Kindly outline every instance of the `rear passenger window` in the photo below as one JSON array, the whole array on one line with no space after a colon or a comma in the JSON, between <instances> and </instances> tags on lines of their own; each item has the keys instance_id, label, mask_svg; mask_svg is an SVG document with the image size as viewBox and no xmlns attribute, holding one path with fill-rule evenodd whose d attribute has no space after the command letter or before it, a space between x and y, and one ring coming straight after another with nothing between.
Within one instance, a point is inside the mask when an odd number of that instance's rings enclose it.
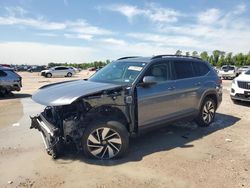
<instances>
[{"instance_id":1,"label":"rear passenger window","mask_svg":"<svg viewBox=\"0 0 250 188\"><path fill-rule=\"evenodd\" d=\"M199 62L193 62L192 65L193 63L193 67L195 76L202 76L206 75L209 71L209 69L205 63Z\"/></svg>"},{"instance_id":2,"label":"rear passenger window","mask_svg":"<svg viewBox=\"0 0 250 188\"><path fill-rule=\"evenodd\" d=\"M193 74L192 63L187 61L177 61L172 64L174 64L176 79L180 79L189 78L193 77Z\"/></svg>"},{"instance_id":3,"label":"rear passenger window","mask_svg":"<svg viewBox=\"0 0 250 188\"><path fill-rule=\"evenodd\" d=\"M0 77L4 77L7 76L7 73L3 72L5 71L0 70Z\"/></svg>"}]
</instances>

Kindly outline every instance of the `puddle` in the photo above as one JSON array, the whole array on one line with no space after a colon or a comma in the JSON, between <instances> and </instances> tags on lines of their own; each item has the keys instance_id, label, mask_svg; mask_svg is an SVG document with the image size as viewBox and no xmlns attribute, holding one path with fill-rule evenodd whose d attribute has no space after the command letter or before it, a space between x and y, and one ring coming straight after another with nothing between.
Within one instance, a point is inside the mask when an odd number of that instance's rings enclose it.
<instances>
[{"instance_id":1,"label":"puddle","mask_svg":"<svg viewBox=\"0 0 250 188\"><path fill-rule=\"evenodd\" d=\"M39 113L43 110L44 106L34 103L31 98L24 98L22 99L8 99L0 101L0 129L6 127L20 127L24 124L21 122L28 122L30 125L30 121L29 116L37 115Z\"/></svg>"},{"instance_id":2,"label":"puddle","mask_svg":"<svg viewBox=\"0 0 250 188\"><path fill-rule=\"evenodd\" d=\"M0 101L2 103L0 109L0 128L6 127L7 126L11 126L14 124L16 125L22 117L24 113L23 112L23 107L22 103L20 99L14 99L16 100L6 101Z\"/></svg>"}]
</instances>

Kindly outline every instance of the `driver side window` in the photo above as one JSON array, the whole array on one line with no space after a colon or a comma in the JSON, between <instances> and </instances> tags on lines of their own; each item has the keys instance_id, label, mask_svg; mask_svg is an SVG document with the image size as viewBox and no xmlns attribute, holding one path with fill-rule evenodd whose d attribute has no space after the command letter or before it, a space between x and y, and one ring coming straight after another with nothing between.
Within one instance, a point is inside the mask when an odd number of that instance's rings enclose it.
<instances>
[{"instance_id":1,"label":"driver side window","mask_svg":"<svg viewBox=\"0 0 250 188\"><path fill-rule=\"evenodd\" d=\"M161 82L169 80L171 80L171 77L170 62L161 62L163 63L158 63L151 65L147 71L146 72L144 76L150 76L154 77L155 81L157 82Z\"/></svg>"}]
</instances>

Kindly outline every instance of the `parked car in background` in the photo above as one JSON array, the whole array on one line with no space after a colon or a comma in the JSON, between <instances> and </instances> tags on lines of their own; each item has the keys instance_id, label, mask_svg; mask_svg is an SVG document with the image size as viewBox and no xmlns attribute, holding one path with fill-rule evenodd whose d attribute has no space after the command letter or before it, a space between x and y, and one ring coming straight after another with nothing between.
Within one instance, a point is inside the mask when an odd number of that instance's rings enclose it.
<instances>
[{"instance_id":1,"label":"parked car in background","mask_svg":"<svg viewBox=\"0 0 250 188\"><path fill-rule=\"evenodd\" d=\"M240 74L248 70L249 68L250 70L250 66L243 66L238 69L239 73Z\"/></svg>"},{"instance_id":2,"label":"parked car in background","mask_svg":"<svg viewBox=\"0 0 250 188\"><path fill-rule=\"evenodd\" d=\"M244 72L238 76L238 77L233 80L230 95L232 100L235 101L246 101L250 102L250 69L249 69L245 72Z\"/></svg>"},{"instance_id":3,"label":"parked car in background","mask_svg":"<svg viewBox=\"0 0 250 188\"><path fill-rule=\"evenodd\" d=\"M0 95L4 95L10 93L12 91L20 91L22 86L22 80L21 76L18 75L13 69L1 66L0 67Z\"/></svg>"},{"instance_id":4,"label":"parked car in background","mask_svg":"<svg viewBox=\"0 0 250 188\"><path fill-rule=\"evenodd\" d=\"M82 150L88 156L99 159L109 159L119 157L127 153L129 142L129 136L134 135L139 135L142 131L150 129L157 126L187 118L191 120L195 120L199 126L208 126L213 122L216 111L220 104L222 99L222 89L221 80L211 66L206 62L196 57L168 55L161 55L152 57L124 57L110 63L95 73L92 77L87 80L83 80L73 81L48 85L41 88L32 96L33 100L46 106L45 110L38 116L31 117L31 127L39 130L42 134L47 152L55 158L63 153L64 146L68 144L75 147L78 151Z\"/></svg>"},{"instance_id":5,"label":"parked car in background","mask_svg":"<svg viewBox=\"0 0 250 188\"><path fill-rule=\"evenodd\" d=\"M26 70L29 72L42 72L40 71L45 70L45 66L32 66Z\"/></svg>"},{"instance_id":6,"label":"parked car in background","mask_svg":"<svg viewBox=\"0 0 250 188\"><path fill-rule=\"evenodd\" d=\"M41 75L49 78L54 77L63 77L61 76L68 77L72 77L72 74L73 76L76 72L75 70L70 67L64 66L55 66L57 67L49 68L51 69L41 71Z\"/></svg>"},{"instance_id":7,"label":"parked car in background","mask_svg":"<svg viewBox=\"0 0 250 188\"><path fill-rule=\"evenodd\" d=\"M11 68L11 65L7 64L0 64L0 66L5 67Z\"/></svg>"},{"instance_id":8,"label":"parked car in background","mask_svg":"<svg viewBox=\"0 0 250 188\"><path fill-rule=\"evenodd\" d=\"M80 72L80 69L76 68L72 66L68 67L72 69L76 72L74 73Z\"/></svg>"},{"instance_id":9,"label":"parked car in background","mask_svg":"<svg viewBox=\"0 0 250 188\"><path fill-rule=\"evenodd\" d=\"M238 68L236 66L232 65L224 65L224 67L223 65L219 71L218 75L223 79L233 79L239 75Z\"/></svg>"}]
</instances>

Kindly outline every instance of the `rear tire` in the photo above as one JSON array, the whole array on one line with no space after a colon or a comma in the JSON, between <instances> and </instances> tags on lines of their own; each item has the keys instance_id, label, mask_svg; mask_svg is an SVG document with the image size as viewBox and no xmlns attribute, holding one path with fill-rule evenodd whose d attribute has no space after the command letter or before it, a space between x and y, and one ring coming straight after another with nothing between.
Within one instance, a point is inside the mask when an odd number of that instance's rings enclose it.
<instances>
[{"instance_id":1,"label":"rear tire","mask_svg":"<svg viewBox=\"0 0 250 188\"><path fill-rule=\"evenodd\" d=\"M46 76L47 78L51 78L52 76L52 74L51 73L47 73Z\"/></svg>"},{"instance_id":2,"label":"rear tire","mask_svg":"<svg viewBox=\"0 0 250 188\"><path fill-rule=\"evenodd\" d=\"M0 97L4 97L7 93L7 90L4 88L0 88Z\"/></svg>"},{"instance_id":3,"label":"rear tire","mask_svg":"<svg viewBox=\"0 0 250 188\"><path fill-rule=\"evenodd\" d=\"M82 139L83 150L85 155L92 158L104 160L108 160L110 159L122 157L128 150L129 142L129 135L127 130L125 126L119 122L117 121L108 121L102 120L100 121L95 123L88 126L85 130Z\"/></svg>"},{"instance_id":4,"label":"rear tire","mask_svg":"<svg viewBox=\"0 0 250 188\"><path fill-rule=\"evenodd\" d=\"M70 73L67 73L67 77L72 77L72 73L68 72Z\"/></svg>"},{"instance_id":5,"label":"rear tire","mask_svg":"<svg viewBox=\"0 0 250 188\"><path fill-rule=\"evenodd\" d=\"M210 125L214 120L216 109L216 104L213 98L208 97L204 99L201 106L200 111L196 119L195 120L198 125L198 126L202 127L206 127Z\"/></svg>"}]
</instances>

